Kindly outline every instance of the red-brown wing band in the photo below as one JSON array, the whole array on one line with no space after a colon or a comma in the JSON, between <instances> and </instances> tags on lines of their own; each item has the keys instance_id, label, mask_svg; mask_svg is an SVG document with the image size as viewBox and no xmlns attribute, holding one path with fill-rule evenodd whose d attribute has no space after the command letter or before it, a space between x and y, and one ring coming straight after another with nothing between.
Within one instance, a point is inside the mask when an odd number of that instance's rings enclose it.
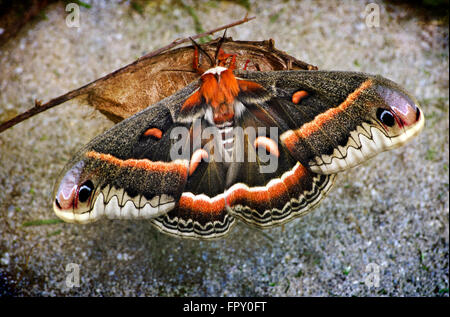
<instances>
[{"instance_id":1,"label":"red-brown wing band","mask_svg":"<svg viewBox=\"0 0 450 317\"><path fill-rule=\"evenodd\" d=\"M123 160L109 154L104 154L92 150L85 153L86 161L86 170L92 175L90 177L102 179L98 185L101 188L108 186L123 190L131 197L144 196L147 200L162 194L170 195L174 200L178 200L186 184L188 176L188 162L184 160L180 160L171 162L151 161L148 159L131 159Z\"/></svg>"},{"instance_id":2,"label":"red-brown wing band","mask_svg":"<svg viewBox=\"0 0 450 317\"><path fill-rule=\"evenodd\" d=\"M298 162L291 170L285 173L279 178L272 179L267 185L258 187L250 187L242 183L234 184L227 192L227 203L231 210L231 214L247 223L263 228L278 225L291 220L296 217L303 216L315 207L325 196L332 186L334 181L335 175L322 175L313 173Z\"/></svg>"},{"instance_id":3,"label":"red-brown wing band","mask_svg":"<svg viewBox=\"0 0 450 317\"><path fill-rule=\"evenodd\" d=\"M364 110L358 98L366 92L373 84L372 80L368 79L362 83L359 87L349 94L345 100L336 107L332 107L325 111L317 115L311 120L305 123L299 128L286 131L280 137L283 143L289 151L296 159L300 160L309 166L317 163L312 159L320 159L320 155L329 154L336 150L338 157L344 157L344 153L337 150L341 144L346 144L350 137L349 122L353 122L354 126L361 125L363 116L357 114ZM311 153L308 157L304 154L311 151L304 150L311 147L311 144L318 145L314 147L316 154ZM343 127L346 122L348 127ZM347 168L343 165L342 169ZM361 120L360 122L356 118Z\"/></svg>"},{"instance_id":4,"label":"red-brown wing band","mask_svg":"<svg viewBox=\"0 0 450 317\"><path fill-rule=\"evenodd\" d=\"M192 238L203 239L218 238L227 234L231 229L235 221L234 217L229 214L226 209L225 198L224 193L211 198L205 195L197 195L187 192L182 194L177 208L164 215L152 220L152 223L161 231L172 235Z\"/></svg>"}]
</instances>

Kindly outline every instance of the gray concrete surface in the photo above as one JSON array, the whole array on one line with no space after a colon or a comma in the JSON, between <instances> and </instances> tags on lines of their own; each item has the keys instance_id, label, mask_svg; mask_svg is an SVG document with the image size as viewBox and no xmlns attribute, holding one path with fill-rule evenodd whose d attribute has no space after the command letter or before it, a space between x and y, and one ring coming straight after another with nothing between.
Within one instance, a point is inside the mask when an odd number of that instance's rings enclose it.
<instances>
[{"instance_id":1,"label":"gray concrete surface","mask_svg":"<svg viewBox=\"0 0 450 317\"><path fill-rule=\"evenodd\" d=\"M365 23L365 2L353 1L337 2L292 1L274 2L251 1L251 14L257 16L257 20L229 30L229 35L241 40L260 40L274 38L277 47L322 69L362 71L381 74L403 85L418 98L426 115L426 127L420 136L402 148L382 154L365 164L340 175L334 189L313 213L279 228L261 232L239 224L227 238L211 242L176 239L159 233L145 221L104 221L82 226L63 223L35 226L23 226L31 221L56 218L51 208L51 189L58 173L76 150L112 124L89 108L69 103L32 118L0 135L0 283L3 294L31 296L77 296L94 295L167 296L176 295L211 296L448 296L449 251L449 119L449 91L448 26L435 19L426 19L407 9L380 2L380 27L368 28ZM68 28L65 23L66 13L62 5L51 6L46 12L46 18L25 28L0 51L0 116L29 109L35 99L48 100L106 74L175 39L196 33L192 17L179 8L149 6L142 16L119 1L95 1L91 9L81 8L81 28ZM244 7L228 2L203 1L193 7L206 30L241 18L245 15ZM81 287L69 288L65 287L66 267L70 262L80 264ZM379 267L379 286L368 287L365 282L370 275L371 262Z\"/></svg>"}]
</instances>

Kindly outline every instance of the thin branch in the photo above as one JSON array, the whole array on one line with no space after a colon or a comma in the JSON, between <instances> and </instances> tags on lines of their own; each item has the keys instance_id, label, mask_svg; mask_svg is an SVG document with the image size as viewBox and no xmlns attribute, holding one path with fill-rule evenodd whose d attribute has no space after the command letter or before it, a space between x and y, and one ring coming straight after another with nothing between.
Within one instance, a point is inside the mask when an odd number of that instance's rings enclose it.
<instances>
[{"instance_id":1,"label":"thin branch","mask_svg":"<svg viewBox=\"0 0 450 317\"><path fill-rule=\"evenodd\" d=\"M175 40L170 44L149 53L139 58L135 61L107 75L89 83L77 89L71 91L56 98L52 99L46 103L43 104L36 99L34 107L22 113L11 119L0 124L0 133L13 126L35 115L76 97L86 94L91 87L90 86L98 82L103 81L117 74L126 68L146 59L156 56L179 45L190 41L190 38L195 39L207 36L223 30L229 28L245 23L256 18L257 17L248 17L247 15L242 19L234 22L208 31L206 32L189 37Z\"/></svg>"},{"instance_id":2,"label":"thin branch","mask_svg":"<svg viewBox=\"0 0 450 317\"><path fill-rule=\"evenodd\" d=\"M152 57L157 55L163 52L171 49L179 45L193 40L213 34L223 30L229 28L245 23L256 18L257 17L247 17L247 15L242 19L237 21L203 33L181 39L177 39L170 44L166 46L149 53L141 57L130 65L124 66L126 67L136 63L144 59Z\"/></svg>"}]
</instances>

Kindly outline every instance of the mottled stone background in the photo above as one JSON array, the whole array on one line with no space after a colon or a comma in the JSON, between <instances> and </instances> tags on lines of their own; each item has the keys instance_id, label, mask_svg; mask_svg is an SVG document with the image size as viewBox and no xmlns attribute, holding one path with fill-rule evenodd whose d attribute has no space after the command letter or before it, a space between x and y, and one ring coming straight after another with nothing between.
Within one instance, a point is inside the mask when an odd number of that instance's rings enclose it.
<instances>
[{"instance_id":1,"label":"mottled stone background","mask_svg":"<svg viewBox=\"0 0 450 317\"><path fill-rule=\"evenodd\" d=\"M68 103L39 115L0 135L0 295L125 295L168 296L172 295L215 296L229 295L248 296L448 296L449 251L449 119L448 19L430 16L422 9L376 1L380 9L380 27L371 29L365 25L365 7L368 1L274 1L226 2L208 1L179 3L162 1L146 6L134 5L121 1L91 1L91 8L81 7L80 28L69 28L64 21L67 15L61 2L49 6L38 20L27 25L0 49L0 120L30 108L36 98L45 101L96 79L177 38L195 34L202 27L206 30L243 18L249 7L256 20L229 30L229 35L236 39L247 40L275 39L276 47L323 69L361 71L380 74L402 84L418 98L426 116L426 126L421 135L404 147L380 155L365 164L340 175L334 189L314 212L281 227L261 232L239 224L226 239L211 242L176 239L160 233L145 221L105 221L83 226L48 221L56 218L51 207L51 190L58 173L76 150L113 124L89 107ZM68 262L80 264L81 286L70 290L64 284ZM365 283L369 262L379 266L379 286L368 287Z\"/></svg>"}]
</instances>

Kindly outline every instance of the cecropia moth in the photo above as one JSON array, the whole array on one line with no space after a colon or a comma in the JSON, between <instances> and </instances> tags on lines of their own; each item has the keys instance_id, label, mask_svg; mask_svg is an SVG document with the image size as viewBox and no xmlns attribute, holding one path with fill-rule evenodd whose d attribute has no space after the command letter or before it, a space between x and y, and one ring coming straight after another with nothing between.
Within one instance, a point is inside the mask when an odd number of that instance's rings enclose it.
<instances>
[{"instance_id":1,"label":"cecropia moth","mask_svg":"<svg viewBox=\"0 0 450 317\"><path fill-rule=\"evenodd\" d=\"M256 227L265 228L281 224L308 213L324 198L332 186L337 173L360 164L380 152L400 146L418 134L424 124L424 117L416 99L397 84L385 78L356 72L287 70L283 71L248 71L235 69L235 55L227 54L221 49L219 40L215 56L210 56L196 45L193 67L201 77L176 93L115 125L109 130L98 136L77 153L64 169L55 187L53 205L55 213L66 222L87 223L103 218L120 219L150 219L152 224L163 232L178 236L196 238L216 238L227 234L238 219ZM209 69L199 68L199 52L212 64Z\"/></svg>"}]
</instances>

